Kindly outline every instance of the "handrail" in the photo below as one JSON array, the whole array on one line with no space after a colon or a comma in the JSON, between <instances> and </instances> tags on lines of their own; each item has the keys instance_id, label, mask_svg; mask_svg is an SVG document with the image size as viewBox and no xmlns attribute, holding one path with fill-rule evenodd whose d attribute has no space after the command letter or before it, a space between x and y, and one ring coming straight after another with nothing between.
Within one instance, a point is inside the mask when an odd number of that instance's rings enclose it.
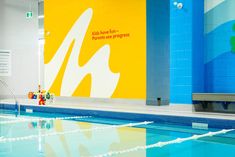
<instances>
[{"instance_id":1,"label":"handrail","mask_svg":"<svg viewBox=\"0 0 235 157\"><path fill-rule=\"evenodd\" d=\"M18 114L20 114L20 103L19 105L16 97L14 93L11 89L6 82L0 79L0 81L5 88L8 89L15 102L15 106Z\"/></svg>"}]
</instances>

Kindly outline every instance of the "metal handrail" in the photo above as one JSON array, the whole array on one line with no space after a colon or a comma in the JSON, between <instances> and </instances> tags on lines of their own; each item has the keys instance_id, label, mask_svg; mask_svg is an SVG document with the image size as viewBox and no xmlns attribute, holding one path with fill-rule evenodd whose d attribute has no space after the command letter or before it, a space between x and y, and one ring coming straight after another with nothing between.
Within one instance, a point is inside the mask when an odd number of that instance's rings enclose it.
<instances>
[{"instance_id":1,"label":"metal handrail","mask_svg":"<svg viewBox=\"0 0 235 157\"><path fill-rule=\"evenodd\" d=\"M0 79L0 81L5 88L8 89L15 102L15 105L18 112L19 115L20 113L20 105L19 105L16 97L14 93L11 89L6 82Z\"/></svg>"}]
</instances>

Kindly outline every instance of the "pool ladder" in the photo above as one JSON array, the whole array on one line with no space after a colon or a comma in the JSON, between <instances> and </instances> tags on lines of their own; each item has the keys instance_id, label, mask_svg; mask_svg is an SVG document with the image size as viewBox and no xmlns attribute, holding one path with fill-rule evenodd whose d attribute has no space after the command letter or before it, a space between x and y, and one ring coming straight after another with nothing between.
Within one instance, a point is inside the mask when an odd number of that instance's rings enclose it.
<instances>
[{"instance_id":1,"label":"pool ladder","mask_svg":"<svg viewBox=\"0 0 235 157\"><path fill-rule=\"evenodd\" d=\"M8 90L13 98L15 102L15 110L16 116L19 115L20 115L20 104L18 102L14 93L11 89L6 82L0 79L1 84L7 89L8 89Z\"/></svg>"}]
</instances>

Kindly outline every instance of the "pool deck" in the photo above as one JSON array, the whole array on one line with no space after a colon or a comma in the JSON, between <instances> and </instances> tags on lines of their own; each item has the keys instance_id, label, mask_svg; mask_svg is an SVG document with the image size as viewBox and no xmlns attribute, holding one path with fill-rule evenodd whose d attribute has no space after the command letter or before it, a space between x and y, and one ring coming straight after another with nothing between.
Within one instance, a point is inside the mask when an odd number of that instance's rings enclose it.
<instances>
[{"instance_id":1,"label":"pool deck","mask_svg":"<svg viewBox=\"0 0 235 157\"><path fill-rule=\"evenodd\" d=\"M235 120L235 114L223 113L201 112L195 112L193 106L194 105L186 104L172 104L168 106L148 106L142 101L134 101L131 103L129 103L118 101L111 103L108 101L97 101L95 100L91 101L87 101L83 99L79 100L77 99L69 101L61 99L51 103L49 103L45 106L40 106L43 107L56 108L77 109L83 110L100 111L107 111L114 112L129 113L142 114L159 115L174 116L185 117L206 118L216 119L227 120ZM31 106L38 106L36 100L22 99L18 99L19 104L30 107ZM14 104L14 101L10 99L0 100L0 104Z\"/></svg>"}]
</instances>

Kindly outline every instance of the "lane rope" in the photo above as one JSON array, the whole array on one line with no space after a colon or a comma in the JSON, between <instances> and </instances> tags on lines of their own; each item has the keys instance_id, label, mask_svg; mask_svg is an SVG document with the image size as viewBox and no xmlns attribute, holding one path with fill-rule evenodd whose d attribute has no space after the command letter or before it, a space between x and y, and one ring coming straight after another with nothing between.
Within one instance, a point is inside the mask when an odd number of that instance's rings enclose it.
<instances>
[{"instance_id":1,"label":"lane rope","mask_svg":"<svg viewBox=\"0 0 235 157\"><path fill-rule=\"evenodd\" d=\"M102 127L96 127L89 129L78 129L67 131L59 132L55 132L49 133L38 135L32 135L19 137L11 138L4 138L4 137L0 139L0 143L12 142L19 141L27 140L38 139L40 137L44 137L60 135L71 134L82 132L96 131L100 131L110 129L117 128L128 127L132 127L142 125L147 125L153 123L152 121L144 121L146 122L132 123L125 124L119 125L114 125Z\"/></svg>"},{"instance_id":2,"label":"lane rope","mask_svg":"<svg viewBox=\"0 0 235 157\"><path fill-rule=\"evenodd\" d=\"M14 118L14 120L6 121L0 121L0 125L7 124L19 123L26 122L41 121L46 120L44 121L57 120L65 120L80 119L84 119L93 117L91 116L73 116L71 117L63 117L47 118L34 118L30 119L26 118Z\"/></svg>"},{"instance_id":3,"label":"lane rope","mask_svg":"<svg viewBox=\"0 0 235 157\"><path fill-rule=\"evenodd\" d=\"M229 132L235 131L235 129L223 129L223 130L215 132L209 132L205 134L199 135L194 135L190 137L182 138L178 138L174 140L162 142L158 142L154 144L143 146L138 146L131 148L123 150L117 151L111 151L104 154L97 155L95 156L90 156L93 157L106 157L119 155L136 151L149 149L154 148L160 147L159 148L169 145L173 144L177 144L188 141L192 140L196 140L200 138L206 137L210 137L221 134L225 134Z\"/></svg>"},{"instance_id":4,"label":"lane rope","mask_svg":"<svg viewBox=\"0 0 235 157\"><path fill-rule=\"evenodd\" d=\"M0 115L0 118L5 119L16 119L18 117L8 116L4 116Z\"/></svg>"}]
</instances>

